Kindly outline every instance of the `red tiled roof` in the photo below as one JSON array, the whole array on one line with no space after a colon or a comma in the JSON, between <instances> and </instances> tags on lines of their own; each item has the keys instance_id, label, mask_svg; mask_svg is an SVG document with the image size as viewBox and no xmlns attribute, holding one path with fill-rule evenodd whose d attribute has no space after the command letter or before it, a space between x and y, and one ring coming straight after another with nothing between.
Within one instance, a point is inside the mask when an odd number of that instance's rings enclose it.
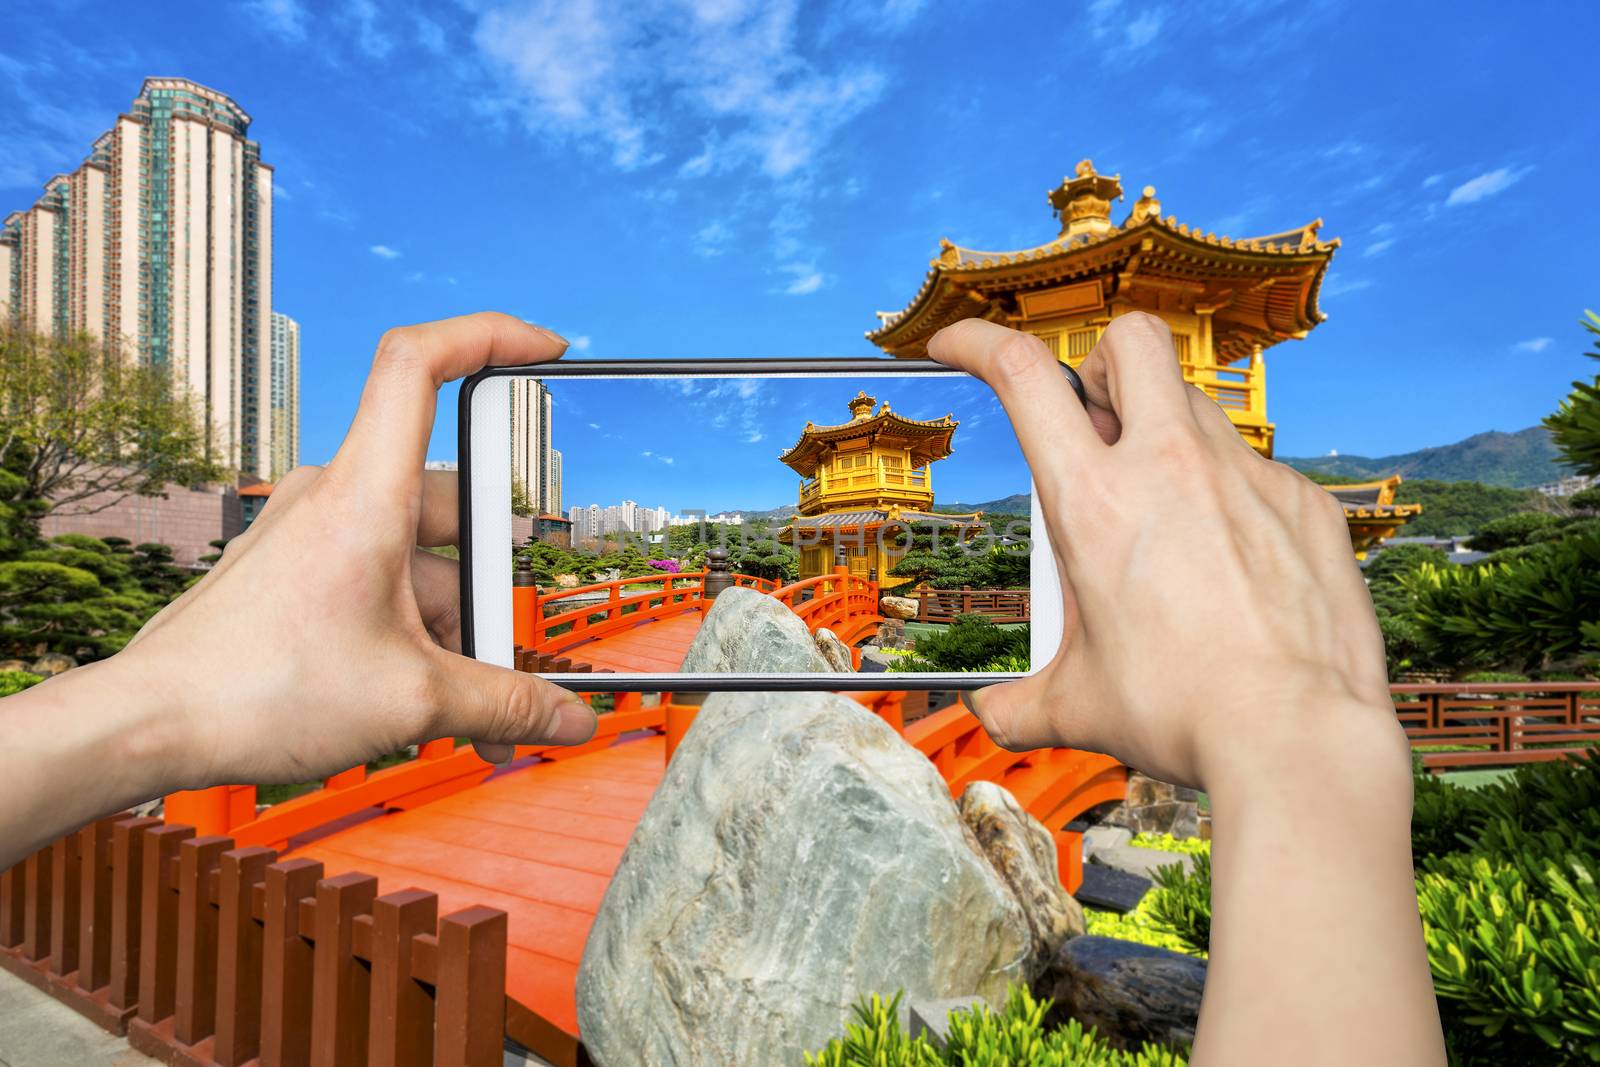
<instances>
[{"instance_id":1,"label":"red tiled roof","mask_svg":"<svg viewBox=\"0 0 1600 1067\"><path fill-rule=\"evenodd\" d=\"M238 489L238 495L242 497L265 497L270 496L274 488L274 483L266 482L262 482Z\"/></svg>"}]
</instances>

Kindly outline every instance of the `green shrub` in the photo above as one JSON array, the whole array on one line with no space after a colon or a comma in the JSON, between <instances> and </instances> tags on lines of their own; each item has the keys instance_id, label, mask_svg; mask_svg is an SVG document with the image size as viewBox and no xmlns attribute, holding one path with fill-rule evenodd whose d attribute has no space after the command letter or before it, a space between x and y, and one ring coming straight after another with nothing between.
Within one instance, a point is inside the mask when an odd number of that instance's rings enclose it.
<instances>
[{"instance_id":1,"label":"green shrub","mask_svg":"<svg viewBox=\"0 0 1600 1067\"><path fill-rule=\"evenodd\" d=\"M1414 777L1414 796L1411 832L1413 860L1420 863L1424 857L1441 856L1463 851L1470 847L1473 836L1483 821L1484 800L1483 791L1464 788L1428 774L1419 774Z\"/></svg>"},{"instance_id":2,"label":"green shrub","mask_svg":"<svg viewBox=\"0 0 1600 1067\"><path fill-rule=\"evenodd\" d=\"M890 669L929 671L1027 670L1030 643L1028 627L1001 628L982 615L962 615L946 628L917 637L914 657L905 657ZM987 666L998 661L1005 661L1007 666ZM919 665L908 665L914 661Z\"/></svg>"},{"instance_id":3,"label":"green shrub","mask_svg":"<svg viewBox=\"0 0 1600 1067\"><path fill-rule=\"evenodd\" d=\"M843 1038L833 1040L823 1052L805 1055L808 1067L1185 1067L1185 1054L1151 1044L1133 1052L1112 1048L1092 1029L1072 1020L1067 1025L1047 1032L1043 1023L1051 1001L1034 999L1024 985L1010 988L1004 1008L998 1013L981 1004L972 1009L951 1012L947 1048L938 1050L922 1036L912 1040L898 1026L899 993L888 999L875 995L858 1003Z\"/></svg>"},{"instance_id":4,"label":"green shrub","mask_svg":"<svg viewBox=\"0 0 1600 1067\"><path fill-rule=\"evenodd\" d=\"M1129 843L1134 847L1173 852L1190 855L1210 854L1210 841L1197 838L1178 838L1169 833L1140 833L1133 836Z\"/></svg>"},{"instance_id":5,"label":"green shrub","mask_svg":"<svg viewBox=\"0 0 1600 1067\"><path fill-rule=\"evenodd\" d=\"M0 672L0 697L6 697L22 691L44 680L41 676L25 671L9 670Z\"/></svg>"},{"instance_id":6,"label":"green shrub","mask_svg":"<svg viewBox=\"0 0 1600 1067\"><path fill-rule=\"evenodd\" d=\"M1153 928L1171 933L1193 952L1206 952L1209 946L1211 919L1211 893L1212 877L1210 853L1208 849L1195 854L1191 871L1178 863L1156 869L1152 878L1156 888L1147 896L1148 912Z\"/></svg>"},{"instance_id":7,"label":"green shrub","mask_svg":"<svg viewBox=\"0 0 1600 1067\"><path fill-rule=\"evenodd\" d=\"M1544 512L1521 512L1490 521L1473 534L1466 546L1476 551L1492 552L1507 548L1513 548L1528 544L1539 534L1559 524L1557 516Z\"/></svg>"},{"instance_id":8,"label":"green shrub","mask_svg":"<svg viewBox=\"0 0 1600 1067\"><path fill-rule=\"evenodd\" d=\"M1585 474L1600 474L1600 374L1588 382L1574 380L1572 390L1556 411L1544 420L1544 425L1551 430L1551 439L1568 464ZM1593 336L1600 338L1600 316L1587 310L1580 325ZM1586 355L1600 361L1600 343Z\"/></svg>"},{"instance_id":9,"label":"green shrub","mask_svg":"<svg viewBox=\"0 0 1600 1067\"><path fill-rule=\"evenodd\" d=\"M1600 515L1600 485L1595 485L1574 494L1567 499L1568 506L1577 513L1588 515Z\"/></svg>"},{"instance_id":10,"label":"green shrub","mask_svg":"<svg viewBox=\"0 0 1600 1067\"><path fill-rule=\"evenodd\" d=\"M1150 918L1148 902L1153 894L1146 894L1145 899L1132 911L1123 914L1084 908L1086 933L1095 936L1111 937L1203 958L1207 956L1206 952L1196 950L1165 928L1156 926Z\"/></svg>"},{"instance_id":11,"label":"green shrub","mask_svg":"<svg viewBox=\"0 0 1600 1067\"><path fill-rule=\"evenodd\" d=\"M1530 680L1526 674L1516 672L1489 670L1480 670L1466 673L1462 677L1462 681L1466 682L1489 683L1522 683Z\"/></svg>"}]
</instances>

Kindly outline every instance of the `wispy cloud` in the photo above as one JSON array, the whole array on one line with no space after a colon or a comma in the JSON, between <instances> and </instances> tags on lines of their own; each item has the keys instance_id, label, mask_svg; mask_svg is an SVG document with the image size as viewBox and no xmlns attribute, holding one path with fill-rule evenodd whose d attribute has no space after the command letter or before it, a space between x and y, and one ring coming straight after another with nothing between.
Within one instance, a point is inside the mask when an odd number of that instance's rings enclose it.
<instances>
[{"instance_id":1,"label":"wispy cloud","mask_svg":"<svg viewBox=\"0 0 1600 1067\"><path fill-rule=\"evenodd\" d=\"M589 335L583 335L574 335L568 338L571 349L577 351L586 351L591 347L592 339Z\"/></svg>"},{"instance_id":2,"label":"wispy cloud","mask_svg":"<svg viewBox=\"0 0 1600 1067\"><path fill-rule=\"evenodd\" d=\"M1519 168L1501 167L1473 178L1453 188L1448 195L1445 202L1446 206L1457 206L1471 204L1496 195L1511 187L1533 170L1531 166Z\"/></svg>"},{"instance_id":3,"label":"wispy cloud","mask_svg":"<svg viewBox=\"0 0 1600 1067\"><path fill-rule=\"evenodd\" d=\"M1370 279L1362 278L1352 278L1348 279L1331 271L1321 286L1321 295L1325 297L1334 297L1359 291L1368 288L1373 284Z\"/></svg>"},{"instance_id":4,"label":"wispy cloud","mask_svg":"<svg viewBox=\"0 0 1600 1067\"><path fill-rule=\"evenodd\" d=\"M780 290L784 295L808 295L821 289L825 283L825 276L810 263L795 263L782 266L781 270L791 273L793 277L789 284Z\"/></svg>"},{"instance_id":5,"label":"wispy cloud","mask_svg":"<svg viewBox=\"0 0 1600 1067\"><path fill-rule=\"evenodd\" d=\"M286 186L275 182L272 186L272 195L275 200L289 201L293 199L292 194Z\"/></svg>"},{"instance_id":6,"label":"wispy cloud","mask_svg":"<svg viewBox=\"0 0 1600 1067\"><path fill-rule=\"evenodd\" d=\"M1553 343L1553 338L1541 336L1517 342L1512 346L1515 351L1533 354L1541 353Z\"/></svg>"},{"instance_id":7,"label":"wispy cloud","mask_svg":"<svg viewBox=\"0 0 1600 1067\"><path fill-rule=\"evenodd\" d=\"M384 244L375 244L370 246L369 250L373 255L386 260L394 260L401 256L401 252L391 247Z\"/></svg>"},{"instance_id":8,"label":"wispy cloud","mask_svg":"<svg viewBox=\"0 0 1600 1067\"><path fill-rule=\"evenodd\" d=\"M728 244L732 237L732 230L724 220L716 219L707 223L696 233L692 247L696 254L706 257L714 257L722 255L727 249Z\"/></svg>"},{"instance_id":9,"label":"wispy cloud","mask_svg":"<svg viewBox=\"0 0 1600 1067\"><path fill-rule=\"evenodd\" d=\"M425 276L423 272L419 271L412 271L406 277L406 281L412 283L419 283L424 280Z\"/></svg>"},{"instance_id":10,"label":"wispy cloud","mask_svg":"<svg viewBox=\"0 0 1600 1067\"><path fill-rule=\"evenodd\" d=\"M356 40L362 52L374 59L382 59L388 56L395 44L382 24L383 18L373 0L347 0L343 16L354 24Z\"/></svg>"},{"instance_id":11,"label":"wispy cloud","mask_svg":"<svg viewBox=\"0 0 1600 1067\"><path fill-rule=\"evenodd\" d=\"M306 13L297 0L252 0L246 6L253 14L261 27L289 42L300 42L306 38Z\"/></svg>"},{"instance_id":12,"label":"wispy cloud","mask_svg":"<svg viewBox=\"0 0 1600 1067\"><path fill-rule=\"evenodd\" d=\"M601 425L591 421L588 425L590 429L597 430L601 430Z\"/></svg>"},{"instance_id":13,"label":"wispy cloud","mask_svg":"<svg viewBox=\"0 0 1600 1067\"><path fill-rule=\"evenodd\" d=\"M1391 238L1387 238L1372 243L1366 246L1363 250L1364 257L1374 257L1382 255L1390 249L1395 243L1395 239Z\"/></svg>"},{"instance_id":14,"label":"wispy cloud","mask_svg":"<svg viewBox=\"0 0 1600 1067\"><path fill-rule=\"evenodd\" d=\"M1148 7L1134 12L1127 9L1121 0L1092 0L1087 9L1088 27L1091 35L1102 48L1111 53L1127 53L1140 51L1156 40L1167 17L1166 9L1159 7Z\"/></svg>"},{"instance_id":15,"label":"wispy cloud","mask_svg":"<svg viewBox=\"0 0 1600 1067\"><path fill-rule=\"evenodd\" d=\"M503 100L533 131L604 151L617 168L633 171L664 160L675 144L700 143L701 149L678 165L688 177L746 164L778 180L807 169L840 129L882 97L888 78L882 67L859 59L857 50L819 49L811 56L801 48L801 5L704 2L685 6L665 0L568 2L564 0L509 0L484 12L474 38L491 71L502 78ZM875 12L865 5L845 6L840 16L888 34L907 26L922 4L898 2Z\"/></svg>"},{"instance_id":16,"label":"wispy cloud","mask_svg":"<svg viewBox=\"0 0 1600 1067\"><path fill-rule=\"evenodd\" d=\"M1443 175L1439 173L1434 173L1425 178L1421 184L1421 188L1430 188L1438 184L1443 181Z\"/></svg>"}]
</instances>

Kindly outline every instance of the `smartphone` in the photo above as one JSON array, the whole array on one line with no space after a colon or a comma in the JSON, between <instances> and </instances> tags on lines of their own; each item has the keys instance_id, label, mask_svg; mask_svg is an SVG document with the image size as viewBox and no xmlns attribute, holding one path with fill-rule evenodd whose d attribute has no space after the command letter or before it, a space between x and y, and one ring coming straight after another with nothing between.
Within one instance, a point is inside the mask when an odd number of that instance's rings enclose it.
<instances>
[{"instance_id":1,"label":"smartphone","mask_svg":"<svg viewBox=\"0 0 1600 1067\"><path fill-rule=\"evenodd\" d=\"M576 691L629 691L968 689L1027 675L1045 664L1060 644L1062 619L1056 568L1029 471L1009 419L983 381L930 361L871 359L575 361L483 370L464 382L458 399L463 652L486 662L535 672Z\"/></svg>"}]
</instances>

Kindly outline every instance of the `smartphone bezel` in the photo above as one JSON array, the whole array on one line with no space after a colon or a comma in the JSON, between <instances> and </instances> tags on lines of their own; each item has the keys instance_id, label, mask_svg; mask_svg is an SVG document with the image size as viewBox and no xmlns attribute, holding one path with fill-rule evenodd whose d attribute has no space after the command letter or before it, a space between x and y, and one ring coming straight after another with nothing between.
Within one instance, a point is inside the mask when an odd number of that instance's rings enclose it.
<instances>
[{"instance_id":1,"label":"smartphone bezel","mask_svg":"<svg viewBox=\"0 0 1600 1067\"><path fill-rule=\"evenodd\" d=\"M966 373L927 359L821 358L648 359L563 359L541 364L488 367L462 380L458 400L458 496L462 654L476 658L476 622L473 603L472 502L474 488L471 455L473 397L480 383L501 377L576 378L657 377L769 377L868 374L970 377ZM588 692L634 692L958 690L968 691L1032 675L1048 664L1039 661L1038 650L1059 648L1061 633L1061 600L1047 530L1040 515L1037 491L1030 478L1032 558L1047 565L1030 567L1031 640L1030 672L995 672L904 674L872 673L784 675L772 674L683 675L679 674L546 674L541 677L570 690ZM1063 370L1081 401L1083 391L1075 373L1063 363Z\"/></svg>"}]
</instances>

